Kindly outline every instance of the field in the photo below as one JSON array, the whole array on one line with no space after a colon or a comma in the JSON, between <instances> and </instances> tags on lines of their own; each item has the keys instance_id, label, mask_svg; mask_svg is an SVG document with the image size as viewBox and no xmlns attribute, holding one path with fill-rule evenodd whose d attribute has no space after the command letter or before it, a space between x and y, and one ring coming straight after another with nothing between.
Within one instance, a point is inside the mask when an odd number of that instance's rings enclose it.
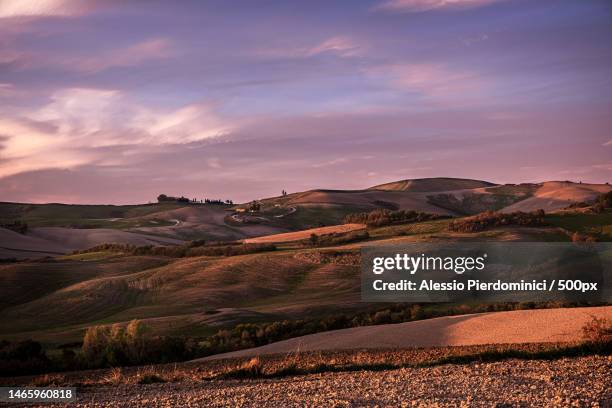
<instances>
[{"instance_id":1,"label":"field","mask_svg":"<svg viewBox=\"0 0 612 408\"><path fill-rule=\"evenodd\" d=\"M81 372L9 379L3 383L45 386L78 386L78 406L142 406L143 400L150 406L173 406L184 405L207 406L303 406L305 394L311 403L323 405L352 406L373 405L400 406L409 400L417 406L456 407L467 401L473 406L546 406L552 403L557 406L605 406L612 398L609 375L610 366L609 355L576 356L571 345L551 343L396 350L364 350L357 352L336 351L273 356L250 360L224 360L172 365L89 371L84 379Z\"/></svg>"},{"instance_id":2,"label":"field","mask_svg":"<svg viewBox=\"0 0 612 408\"><path fill-rule=\"evenodd\" d=\"M587 214L575 212L569 213L561 213L548 215L546 219L552 225L571 231L578 231L578 232L600 236L603 241L612 241L612 210L609 209L600 214Z\"/></svg>"},{"instance_id":3,"label":"field","mask_svg":"<svg viewBox=\"0 0 612 408\"><path fill-rule=\"evenodd\" d=\"M468 346L488 344L541 343L578 343L582 337L582 329L593 317L612 319L612 307L527 310L449 316L404 323L358 327L314 334L286 340L255 348L220 354L205 358L204 360L243 357L265 356L271 354L286 354L316 351L355 350L379 348L386 349L395 349ZM376 344L372 345L372 339L376 339Z\"/></svg>"},{"instance_id":4,"label":"field","mask_svg":"<svg viewBox=\"0 0 612 408\"><path fill-rule=\"evenodd\" d=\"M359 224L343 224L331 226L308 229L296 232L271 235L260 237L247 239L243 242L250 243L277 243L297 241L309 239L312 234L318 235L333 234L340 234L365 229L365 225Z\"/></svg>"},{"instance_id":5,"label":"field","mask_svg":"<svg viewBox=\"0 0 612 408\"><path fill-rule=\"evenodd\" d=\"M444 240L509 240L566 241L570 239L567 233L555 227L524 228L512 227L498 228L477 233L454 233L447 231L448 219L367 229L370 237L364 241L337 245L326 248L305 248L288 242L275 251L228 257L210 257L172 258L161 256L139 256L103 251L61 257L40 261L24 261L0 265L0 279L2 290L0 337L9 339L34 338L51 346L80 341L86 327L96 324L125 323L132 319L142 319L158 334L203 336L240 323L302 318L314 318L332 313L356 313L371 306L360 302L358 258L350 259L361 246ZM578 225L599 224L606 229L607 215L579 215L591 221L580 221ZM289 234L290 240L308 238L312 231ZM335 231L351 231L355 226L331 227ZM279 236L272 235L261 240L277 241ZM329 257L328 252L347 255ZM573 226L564 224L564 228L572 230ZM550 216L552 223L557 221L556 216Z\"/></svg>"},{"instance_id":6,"label":"field","mask_svg":"<svg viewBox=\"0 0 612 408\"><path fill-rule=\"evenodd\" d=\"M201 402L214 403L221 401L192 387L193 366L200 380L217 382L228 396L234 376L243 376L244 357L266 356L263 371L247 372L247 383L237 383L248 393L257 388L271 393L288 382L315 384L317 374L334 382L345 379L343 371L375 370L380 379L394 370L409 379L422 375L431 376L445 369L419 366L406 362L415 347L425 347L419 357L443 368L446 355L453 363L487 358L492 372L513 370L500 361L514 356L530 360L541 354L554 358L583 356L582 346L567 346L578 342L590 314L610 319L610 308L530 310L536 307L557 308L566 304L372 304L361 302L360 249L366 246L428 242L474 242L489 241L568 242L578 234L610 241L611 209L598 212L588 207L548 211L539 225L497 225L473 232L453 232L448 226L484 205L485 209L495 209L503 202L511 206L539 197L552 188L550 183L498 186L476 181L441 179L391 184L358 191L315 190L262 200L257 211L238 211L247 205L153 204L138 206L82 206L1 204L4 225L18 221L29 224L26 233L0 228L0 251L5 259L0 265L0 340L17 341L32 339L41 343L47 356L65 369L90 367L73 363L64 356L81 355L85 331L94 327L121 333L134 318L145 325L148 339L178 339L181 345L192 344L188 359L226 352L215 357L221 362L203 361L182 364L174 373L153 371L152 378L165 384L147 387L138 373L146 368L125 368L125 374L105 370L87 377L93 386L86 395L101 401L127 403L122 383L137 386L154 401L166 401L158 393L166 387ZM343 224L346 215L374 209L388 211L430 209L436 214L454 217L422 221L388 218L390 225ZM577 370L601 370L600 355L588 351L588 355L563 364ZM592 199L608 186L561 185L553 184L566 193L580 191ZM55 374L30 381L69 381L68 374ZM441 195L455 206L433 207L434 195ZM523 361L519 364L539 364L559 376L554 367L539 362ZM297 366L287 367L286 357L299 355ZM381 363L391 347L398 359ZM517 351L499 350L509 343L519 343ZM359 363L352 362L361 349L369 349ZM447 375L459 375L460 366L452 365ZM581 401L603 398L601 390ZM109 242L125 245L103 246L90 250L85 249ZM106 400L109 383L116 394ZM548 348L557 343L564 351ZM473 350L479 357L464 357ZM549 392L561 393L554 385ZM108 366L103 362L90 368ZM498 219L511 217L498 213Z\"/></svg>"}]
</instances>

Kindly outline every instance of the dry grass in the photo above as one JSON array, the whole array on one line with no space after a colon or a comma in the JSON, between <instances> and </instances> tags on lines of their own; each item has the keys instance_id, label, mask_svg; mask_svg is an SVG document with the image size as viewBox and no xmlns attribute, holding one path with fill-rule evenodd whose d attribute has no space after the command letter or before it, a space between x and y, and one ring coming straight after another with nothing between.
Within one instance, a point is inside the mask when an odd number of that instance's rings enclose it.
<instances>
[{"instance_id":1,"label":"dry grass","mask_svg":"<svg viewBox=\"0 0 612 408\"><path fill-rule=\"evenodd\" d=\"M365 225L361 224L343 224L341 225L337 225L310 229L294 232L270 235L254 238L250 238L243 241L246 243L276 243L297 241L309 239L312 234L321 235L336 233L337 234L365 229Z\"/></svg>"},{"instance_id":2,"label":"dry grass","mask_svg":"<svg viewBox=\"0 0 612 408\"><path fill-rule=\"evenodd\" d=\"M67 373L62 375L50 374L34 377L4 378L3 384L17 384L71 386L103 386L123 384L180 383L198 383L205 381L235 379L272 378L328 372L375 371L415 367L425 367L448 364L464 364L472 362L487 362L514 359L530 360L537 359L554 359L598 354L609 355L612 351L611 342L595 347L590 343L543 343L490 345L455 347L439 347L406 349L299 352L250 358L244 358L164 365L117 368Z\"/></svg>"},{"instance_id":3,"label":"dry grass","mask_svg":"<svg viewBox=\"0 0 612 408\"><path fill-rule=\"evenodd\" d=\"M110 370L107 375L103 377L103 381L108 384L117 385L125 382L125 378L123 374L122 368L118 367L117 367L110 369Z\"/></svg>"},{"instance_id":4,"label":"dry grass","mask_svg":"<svg viewBox=\"0 0 612 408\"><path fill-rule=\"evenodd\" d=\"M612 322L610 319L603 317L599 318L595 316L591 316L591 320L584 325L582 329L583 334L583 338L585 342L596 344L607 344L612 342Z\"/></svg>"},{"instance_id":5,"label":"dry grass","mask_svg":"<svg viewBox=\"0 0 612 408\"><path fill-rule=\"evenodd\" d=\"M37 387L41 387L56 386L63 384L65 381L65 376L60 374L43 374L45 375L38 376L33 378L29 385Z\"/></svg>"}]
</instances>

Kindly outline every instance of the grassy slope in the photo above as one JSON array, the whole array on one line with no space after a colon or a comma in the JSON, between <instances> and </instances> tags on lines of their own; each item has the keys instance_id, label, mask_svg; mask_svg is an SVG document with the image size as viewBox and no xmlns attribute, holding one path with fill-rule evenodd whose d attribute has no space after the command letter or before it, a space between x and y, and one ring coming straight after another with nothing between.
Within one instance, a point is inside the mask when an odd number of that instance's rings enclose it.
<instances>
[{"instance_id":1,"label":"grassy slope","mask_svg":"<svg viewBox=\"0 0 612 408\"><path fill-rule=\"evenodd\" d=\"M85 327L93 324L123 322L136 318L144 319L160 333L173 334L203 335L217 330L219 326L231 326L239 322L276 320L285 318L312 317L369 306L359 303L359 270L357 265L342 265L331 263L317 263L303 254L322 250L304 248L295 242L282 245L277 252L222 258L207 257L176 259L157 257L138 257L102 252L60 257L53 261L0 264L0 337L16 338L31 337L57 343L79 340ZM561 230L597 233L607 240L612 240L612 213L609 209L606 213L593 215L576 213L546 215L546 220L553 226L545 228L502 228L474 234L449 233L447 229L448 219L370 229L369 241L337 246L332 249L343 251L357 251L362 245L448 240L490 240L567 241L570 237ZM51 205L26 209L13 206L10 214L23 214L33 220L40 217L72 214L72 218L116 216L111 206L57 206ZM318 222L322 213L332 218L343 215L334 207L299 207L292 216L275 220L296 227ZM147 215L165 206L177 208L175 204L145 206L125 206L123 215Z\"/></svg>"},{"instance_id":2,"label":"grassy slope","mask_svg":"<svg viewBox=\"0 0 612 408\"><path fill-rule=\"evenodd\" d=\"M118 228L122 229L136 226L142 221L138 218L154 213L179 208L185 205L172 203L114 206L116 205L78 205L56 204L27 204L2 202L0 206L0 223L5 223L17 220L26 221L30 227L51 226L84 227L91 228ZM159 225L165 225L163 220L157 220ZM119 220L111 221L118 218Z\"/></svg>"},{"instance_id":3,"label":"grassy slope","mask_svg":"<svg viewBox=\"0 0 612 408\"><path fill-rule=\"evenodd\" d=\"M551 214L546 216L546 221L555 226L560 227L573 232L575 231L583 233L598 235L603 241L612 241L612 209L607 209L606 211L600 214L569 213Z\"/></svg>"},{"instance_id":4,"label":"grassy slope","mask_svg":"<svg viewBox=\"0 0 612 408\"><path fill-rule=\"evenodd\" d=\"M330 263L316 263L300 254L321 250L301 248L295 245L288 245L276 252L221 258L204 257L177 259L123 256L101 252L90 254L64 257L52 262L24 262L0 265L1 310L0 337L32 337L58 343L79 340L84 328L92 324L122 322L135 318L144 319L161 333L200 335L214 331L221 325L233 325L238 322L268 320L291 317L310 317L368 306L359 303L359 265L341 265ZM506 228L474 234L454 234L446 231L448 219L370 229L371 241L338 246L333 249L353 251L366 244L376 244L444 240L508 240L551 241L568 240L567 236L553 228ZM603 222L600 216L595 222Z\"/></svg>"}]
</instances>

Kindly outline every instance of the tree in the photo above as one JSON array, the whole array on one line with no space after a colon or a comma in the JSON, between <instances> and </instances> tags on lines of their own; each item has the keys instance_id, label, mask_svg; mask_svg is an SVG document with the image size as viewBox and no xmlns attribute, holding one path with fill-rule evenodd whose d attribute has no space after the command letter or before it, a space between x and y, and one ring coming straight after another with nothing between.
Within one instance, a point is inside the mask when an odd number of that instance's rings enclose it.
<instances>
[{"instance_id":1,"label":"tree","mask_svg":"<svg viewBox=\"0 0 612 408\"><path fill-rule=\"evenodd\" d=\"M261 207L261 205L260 203L256 201L252 201L250 205L249 206L249 211L252 212L256 212L260 211Z\"/></svg>"},{"instance_id":2,"label":"tree","mask_svg":"<svg viewBox=\"0 0 612 408\"><path fill-rule=\"evenodd\" d=\"M158 202L161 202L168 201L168 196L165 194L160 194L157 198Z\"/></svg>"}]
</instances>

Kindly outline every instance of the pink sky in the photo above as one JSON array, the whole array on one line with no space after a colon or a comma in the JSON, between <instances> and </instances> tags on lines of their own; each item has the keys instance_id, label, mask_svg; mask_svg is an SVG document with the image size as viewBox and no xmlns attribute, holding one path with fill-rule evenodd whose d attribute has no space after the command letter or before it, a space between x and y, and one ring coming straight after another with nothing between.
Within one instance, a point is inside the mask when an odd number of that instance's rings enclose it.
<instances>
[{"instance_id":1,"label":"pink sky","mask_svg":"<svg viewBox=\"0 0 612 408\"><path fill-rule=\"evenodd\" d=\"M501 183L568 179L602 183L612 179L612 78L612 7L607 1L445 0L381 0L334 2L225 2L221 1L139 2L51 0L34 3L6 0L0 6L0 201L92 203L134 203L151 201L160 193L241 201L315 188L362 188L397 179L444 176L474 178Z\"/></svg>"}]
</instances>

